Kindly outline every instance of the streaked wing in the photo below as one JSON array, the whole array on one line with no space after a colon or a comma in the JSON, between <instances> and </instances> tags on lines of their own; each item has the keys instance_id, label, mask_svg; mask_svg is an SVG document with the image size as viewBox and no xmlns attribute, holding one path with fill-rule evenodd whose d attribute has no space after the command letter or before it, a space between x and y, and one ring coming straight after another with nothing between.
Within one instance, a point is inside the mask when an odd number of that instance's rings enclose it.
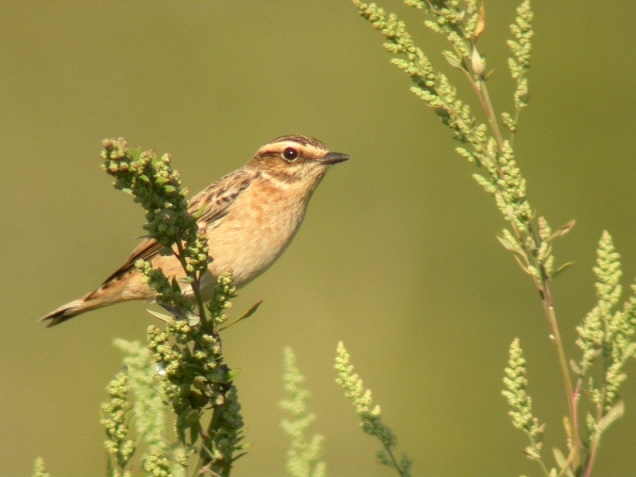
<instances>
[{"instance_id":1,"label":"streaked wing","mask_svg":"<svg viewBox=\"0 0 636 477\"><path fill-rule=\"evenodd\" d=\"M153 239L149 238L145 238L132 252L124 264L105 280L102 285L106 284L121 277L135 268L135 262L140 259L147 260L151 259L154 256L161 250L162 246Z\"/></svg>"},{"instance_id":2,"label":"streaked wing","mask_svg":"<svg viewBox=\"0 0 636 477\"><path fill-rule=\"evenodd\" d=\"M254 177L252 173L242 170L237 170L223 177L198 193L190 200L189 214L195 214L204 208L198 220L199 228L204 229L217 225L222 218L226 216L239 195L249 187ZM151 260L163 247L153 239L147 237L136 247L123 265L104 281L105 284L122 276L134 269L136 260Z\"/></svg>"},{"instance_id":3,"label":"streaked wing","mask_svg":"<svg viewBox=\"0 0 636 477\"><path fill-rule=\"evenodd\" d=\"M196 215L203 207L203 211L198 219L199 225L202 229L212 226L226 215L237 198L242 192L246 190L255 178L253 173L242 170L237 170L223 177L194 196L190 202L189 210L190 214Z\"/></svg>"}]
</instances>

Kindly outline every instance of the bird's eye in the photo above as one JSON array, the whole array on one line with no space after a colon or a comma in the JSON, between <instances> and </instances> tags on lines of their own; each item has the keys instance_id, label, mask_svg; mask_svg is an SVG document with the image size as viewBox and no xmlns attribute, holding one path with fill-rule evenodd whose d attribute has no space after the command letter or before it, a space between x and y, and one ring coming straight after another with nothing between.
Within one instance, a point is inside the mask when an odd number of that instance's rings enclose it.
<instances>
[{"instance_id":1,"label":"bird's eye","mask_svg":"<svg viewBox=\"0 0 636 477\"><path fill-rule=\"evenodd\" d=\"M293 161L297 159L299 154L298 153L297 149L296 149L292 147L288 147L284 150L283 154L286 160L291 161Z\"/></svg>"}]
</instances>

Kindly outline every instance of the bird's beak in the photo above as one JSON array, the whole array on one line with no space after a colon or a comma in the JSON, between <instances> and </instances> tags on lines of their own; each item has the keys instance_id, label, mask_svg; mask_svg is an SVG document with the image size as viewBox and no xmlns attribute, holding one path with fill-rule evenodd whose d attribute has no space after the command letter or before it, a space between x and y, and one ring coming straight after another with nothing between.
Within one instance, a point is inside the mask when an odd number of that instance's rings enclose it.
<instances>
[{"instance_id":1,"label":"bird's beak","mask_svg":"<svg viewBox=\"0 0 636 477\"><path fill-rule=\"evenodd\" d=\"M350 155L334 152L330 152L330 153L316 161L320 163L330 165L346 161L350 159Z\"/></svg>"}]
</instances>

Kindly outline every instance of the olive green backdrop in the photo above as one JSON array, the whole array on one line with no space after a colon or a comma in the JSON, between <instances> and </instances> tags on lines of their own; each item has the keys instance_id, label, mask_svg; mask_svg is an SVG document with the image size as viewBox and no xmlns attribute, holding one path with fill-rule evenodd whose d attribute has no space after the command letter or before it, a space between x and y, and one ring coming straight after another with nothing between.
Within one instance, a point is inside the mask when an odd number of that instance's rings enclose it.
<instances>
[{"instance_id":1,"label":"olive green backdrop","mask_svg":"<svg viewBox=\"0 0 636 477\"><path fill-rule=\"evenodd\" d=\"M474 168L455 154L449 132L409 89L409 79L390 63L381 38L346 0L220 2L0 2L0 323L0 476L29 476L35 456L43 456L54 476L104 476L104 454L98 408L105 396L104 387L120 366L120 355L111 345L113 338L142 339L152 319L141 302L93 312L49 331L35 319L98 285L127 255L141 234L142 212L127 195L115 191L99 168L100 140L123 135L132 144L167 152L193 192L247 161L260 145L282 134L311 134L353 160L333 168L315 195L302 228L289 250L270 271L243 290L236 302L237 313L264 298L257 315L223 334L228 364L242 371L236 380L243 405L249 454L239 461L233 476L282 476L286 441L279 427L283 346L293 346L313 394L310 404L319 417L315 429L326 436L325 456L331 476L383 476L391 473L373 461L377 443L358 430L357 417L334 382L333 357L337 341L343 340L404 449L413 458L415 475L458 476L538 475L540 470L521 453L526 438L511 426L500 390L509 343L518 336L525 351L536 414L547 423L546 456L554 444L564 448L561 418L566 408L555 353L534 287L493 237L504 225L492 201L470 177ZM636 274L635 178L636 2L536 1L533 67L530 73L531 105L522 116L516 150L532 203L555 227L576 217L575 231L556 244L556 259L578 263L553 286L564 338L576 357L574 328L595 302L592 271L596 245L603 229L610 230L623 257L626 286ZM495 73L489 84L497 110L511 110L512 85L506 66L508 29L517 1L487 1L486 30L479 44ZM627 414L604 438L597 465L598 476L636 475L636 365L623 391ZM442 41L422 27L420 14L395 0L383 0L384 7L399 13L437 67L448 69L439 52ZM450 73L462 92L470 93L459 75Z\"/></svg>"}]
</instances>

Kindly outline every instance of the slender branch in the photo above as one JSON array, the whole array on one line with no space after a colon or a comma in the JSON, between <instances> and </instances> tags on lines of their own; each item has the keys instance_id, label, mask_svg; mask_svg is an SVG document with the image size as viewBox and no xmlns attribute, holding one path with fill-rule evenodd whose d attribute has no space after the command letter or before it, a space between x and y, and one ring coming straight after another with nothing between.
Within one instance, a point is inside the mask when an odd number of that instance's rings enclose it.
<instances>
[{"instance_id":1,"label":"slender branch","mask_svg":"<svg viewBox=\"0 0 636 477\"><path fill-rule=\"evenodd\" d=\"M398 463L392 451L390 446L383 442L383 446L388 455L389 456L394 467L398 472L401 477L404 477L405 474L402 472L402 468L401 467Z\"/></svg>"},{"instance_id":2,"label":"slender branch","mask_svg":"<svg viewBox=\"0 0 636 477\"><path fill-rule=\"evenodd\" d=\"M579 446L578 427L574 410L572 384L564 348L559 329L553 302L548 276L543 265L539 264L542 277L541 281L534 277L535 285L540 295L545 314L557 349L559 364L564 382L569 416L576 431L574 437L577 450ZM503 139L484 77L479 74L479 83L475 82L467 70L467 76L476 93L487 116L493 132L500 148L503 148ZM529 250L515 222L511 220L512 227L517 239L527 253L534 255L533 251ZM534 235L530 229L529 235ZM536 244L537 239L533 237Z\"/></svg>"},{"instance_id":3,"label":"slender branch","mask_svg":"<svg viewBox=\"0 0 636 477\"><path fill-rule=\"evenodd\" d=\"M572 426L572 434L573 460L575 468L579 466L581 445L579 436L578 417L574 401L573 388L566 356L559 328L550 286L550 279L543 264L537 259L542 278L532 277L541 298L543 309L547 318L552 338L556 346L559 365L564 383L569 418ZM471 75L465 71L483 107L500 150L503 148L503 138L486 83L484 76L479 74L479 83L475 82ZM528 256L536 256L536 250L530 250L517 227L514 220L510 220L512 227L518 241ZM535 244L540 243L530 227L527 232ZM526 260L530 266L529 260Z\"/></svg>"},{"instance_id":4,"label":"slender branch","mask_svg":"<svg viewBox=\"0 0 636 477\"><path fill-rule=\"evenodd\" d=\"M550 477L550 472L548 468L546 466L542 459L537 460L537 461L543 472L546 477Z\"/></svg>"},{"instance_id":5,"label":"slender branch","mask_svg":"<svg viewBox=\"0 0 636 477\"><path fill-rule=\"evenodd\" d=\"M509 138L510 146L513 150L514 148L516 136L516 130L510 132L510 140ZM521 108L520 108L516 106L515 109L514 121L514 125L518 125L518 124Z\"/></svg>"},{"instance_id":6,"label":"slender branch","mask_svg":"<svg viewBox=\"0 0 636 477\"><path fill-rule=\"evenodd\" d=\"M482 104L486 104L486 111L490 125L496 140L499 146L500 150L503 150L503 146L504 142L498 120L495 114L494 108L492 104L484 76L479 74L479 90L483 95L483 99Z\"/></svg>"},{"instance_id":7,"label":"slender branch","mask_svg":"<svg viewBox=\"0 0 636 477\"><path fill-rule=\"evenodd\" d=\"M601 432L597 430L595 430L592 438L590 444L590 455L586 464L585 477L589 477L591 476L595 461L600 442ZM603 386L596 408L596 422L599 423L603 417L603 410L605 399L606 388Z\"/></svg>"},{"instance_id":8,"label":"slender branch","mask_svg":"<svg viewBox=\"0 0 636 477\"><path fill-rule=\"evenodd\" d=\"M591 476L598 448L597 440L595 440L591 448L591 451L586 470L585 477L589 477Z\"/></svg>"},{"instance_id":9,"label":"slender branch","mask_svg":"<svg viewBox=\"0 0 636 477\"><path fill-rule=\"evenodd\" d=\"M213 406L212 414L205 435L201 437L203 441L199 453L199 458L192 472L192 477L198 477L201 473L202 468L210 463L212 459L210 452L205 446L205 442L215 430L219 428L221 416L228 402L224 402L223 404L217 406ZM223 465L223 467L220 476L224 477L230 475L231 465Z\"/></svg>"}]
</instances>

